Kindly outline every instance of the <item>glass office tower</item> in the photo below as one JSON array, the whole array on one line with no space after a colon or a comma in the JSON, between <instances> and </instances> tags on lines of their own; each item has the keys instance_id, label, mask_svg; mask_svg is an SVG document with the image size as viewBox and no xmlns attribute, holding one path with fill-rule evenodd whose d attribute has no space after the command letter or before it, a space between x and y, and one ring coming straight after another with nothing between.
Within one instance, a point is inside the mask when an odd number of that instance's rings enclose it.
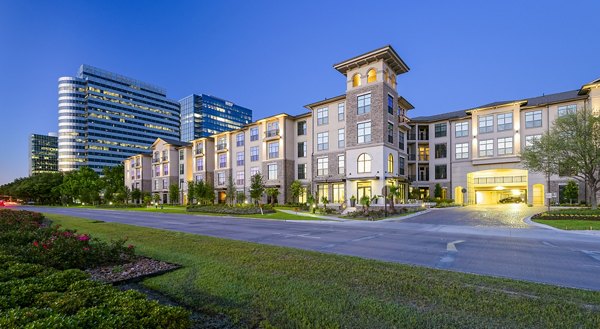
<instances>
[{"instance_id":1,"label":"glass office tower","mask_svg":"<svg viewBox=\"0 0 600 329\"><path fill-rule=\"evenodd\" d=\"M75 170L82 166L88 166L100 173L103 167L119 165L125 158L136 154L148 152L150 145L159 137L179 139L180 114L178 101L167 99L166 91L162 88L87 65L82 65L76 77L60 77L58 83L58 110L59 114L58 161L59 171Z\"/></svg>"},{"instance_id":2,"label":"glass office tower","mask_svg":"<svg viewBox=\"0 0 600 329\"><path fill-rule=\"evenodd\" d=\"M201 95L194 94L180 100L181 116L181 141L188 142L201 137L206 137L220 132L232 130L240 128L244 125L252 122L252 110L237 105L232 102L208 95L203 94Z\"/></svg>"},{"instance_id":3,"label":"glass office tower","mask_svg":"<svg viewBox=\"0 0 600 329\"><path fill-rule=\"evenodd\" d=\"M29 174L30 176L42 173L58 172L58 138L56 133L49 133L48 135L34 134L30 134L29 145Z\"/></svg>"}]
</instances>

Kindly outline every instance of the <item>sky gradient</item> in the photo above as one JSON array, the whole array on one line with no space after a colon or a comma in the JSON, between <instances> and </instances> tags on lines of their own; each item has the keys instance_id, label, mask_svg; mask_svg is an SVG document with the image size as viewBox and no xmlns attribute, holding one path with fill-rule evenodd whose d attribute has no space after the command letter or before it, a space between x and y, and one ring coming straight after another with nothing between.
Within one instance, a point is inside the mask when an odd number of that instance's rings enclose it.
<instances>
[{"instance_id":1,"label":"sky gradient","mask_svg":"<svg viewBox=\"0 0 600 329\"><path fill-rule=\"evenodd\" d=\"M0 8L0 166L0 185L28 174L28 137L30 133L57 132L57 79L61 76L74 76L82 63L88 64L166 88L168 97L177 100L193 93L205 93L231 100L253 110L254 119L282 112L293 114L305 112L303 105L344 93L344 77L332 68L333 64L390 43L412 70L398 78L398 91L416 107L409 115L418 116L459 110L495 101L530 97L575 89L600 76L600 45L596 31L600 2L591 0L575 1L500 1L493 3L474 1L348 1L341 2L315 1L290 2L281 1L0 1Z\"/></svg>"}]
</instances>

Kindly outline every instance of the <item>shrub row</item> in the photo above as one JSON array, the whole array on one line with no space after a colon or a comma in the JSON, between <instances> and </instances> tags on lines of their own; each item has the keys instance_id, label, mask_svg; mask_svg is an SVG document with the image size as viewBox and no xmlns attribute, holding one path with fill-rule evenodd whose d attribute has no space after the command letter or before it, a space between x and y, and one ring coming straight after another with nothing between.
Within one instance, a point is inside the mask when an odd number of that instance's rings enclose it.
<instances>
[{"instance_id":1,"label":"shrub row","mask_svg":"<svg viewBox=\"0 0 600 329\"><path fill-rule=\"evenodd\" d=\"M111 286L90 280L85 272L74 269L62 271L39 265L17 262L9 256L2 255L0 264L0 328L166 328L186 328L190 327L189 312L181 308L160 305L155 301L148 300L145 295L135 291L121 291Z\"/></svg>"},{"instance_id":2,"label":"shrub row","mask_svg":"<svg viewBox=\"0 0 600 329\"><path fill-rule=\"evenodd\" d=\"M221 205L196 205L187 207L187 212L200 212L222 214L261 214L261 210L258 206L252 205L235 206ZM274 213L275 211L271 205L262 205L262 213Z\"/></svg>"},{"instance_id":3,"label":"shrub row","mask_svg":"<svg viewBox=\"0 0 600 329\"><path fill-rule=\"evenodd\" d=\"M386 217L386 213L384 209L378 209L376 210L372 209L367 212L363 208L359 208L355 211L347 214L343 217L350 218L365 218L369 220L375 220L380 219ZM396 207L393 209L387 209L387 216L391 216L400 214L404 214L410 212L420 211L420 209L411 209L404 207Z\"/></svg>"},{"instance_id":4,"label":"shrub row","mask_svg":"<svg viewBox=\"0 0 600 329\"><path fill-rule=\"evenodd\" d=\"M532 216L533 219L552 220L575 220L596 221L600 221L600 215L592 214L571 214L551 213L543 213Z\"/></svg>"},{"instance_id":5,"label":"shrub row","mask_svg":"<svg viewBox=\"0 0 600 329\"><path fill-rule=\"evenodd\" d=\"M117 204L116 203L114 204L105 204L97 205L96 208L145 208L146 206L146 204L141 204L129 203L125 204L121 203Z\"/></svg>"}]
</instances>

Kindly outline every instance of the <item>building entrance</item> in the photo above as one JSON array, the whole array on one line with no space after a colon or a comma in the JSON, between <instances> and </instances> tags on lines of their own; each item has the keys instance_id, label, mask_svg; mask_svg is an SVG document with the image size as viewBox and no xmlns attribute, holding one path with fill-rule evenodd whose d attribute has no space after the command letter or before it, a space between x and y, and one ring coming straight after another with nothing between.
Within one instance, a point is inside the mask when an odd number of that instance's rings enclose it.
<instances>
[{"instance_id":1,"label":"building entrance","mask_svg":"<svg viewBox=\"0 0 600 329\"><path fill-rule=\"evenodd\" d=\"M519 169L494 169L469 173L467 179L467 195L469 204L497 204L520 203L527 203L528 171Z\"/></svg>"}]
</instances>

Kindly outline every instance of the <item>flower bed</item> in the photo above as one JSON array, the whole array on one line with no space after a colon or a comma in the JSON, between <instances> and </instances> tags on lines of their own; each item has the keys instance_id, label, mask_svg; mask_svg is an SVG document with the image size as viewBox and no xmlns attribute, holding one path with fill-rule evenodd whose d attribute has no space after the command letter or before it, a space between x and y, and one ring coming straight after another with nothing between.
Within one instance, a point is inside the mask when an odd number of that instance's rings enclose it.
<instances>
[{"instance_id":1,"label":"flower bed","mask_svg":"<svg viewBox=\"0 0 600 329\"><path fill-rule=\"evenodd\" d=\"M551 220L575 220L596 221L600 221L600 210L582 209L561 209L547 212L540 213L533 216L532 215L532 219Z\"/></svg>"},{"instance_id":2,"label":"flower bed","mask_svg":"<svg viewBox=\"0 0 600 329\"><path fill-rule=\"evenodd\" d=\"M250 205L237 206L217 205L200 205L196 206L191 206L187 207L187 212L200 212L222 214L236 214L240 215L261 214L261 210L258 206ZM275 211L271 205L262 205L262 213L274 213Z\"/></svg>"},{"instance_id":3,"label":"flower bed","mask_svg":"<svg viewBox=\"0 0 600 329\"><path fill-rule=\"evenodd\" d=\"M370 209L367 214L361 207L353 212L351 212L341 217L348 218L356 219L377 220L384 219L384 218L405 214L421 211L421 208L396 207L397 208L387 210L387 217L386 217L386 213L384 209L376 209L378 210Z\"/></svg>"}]
</instances>

